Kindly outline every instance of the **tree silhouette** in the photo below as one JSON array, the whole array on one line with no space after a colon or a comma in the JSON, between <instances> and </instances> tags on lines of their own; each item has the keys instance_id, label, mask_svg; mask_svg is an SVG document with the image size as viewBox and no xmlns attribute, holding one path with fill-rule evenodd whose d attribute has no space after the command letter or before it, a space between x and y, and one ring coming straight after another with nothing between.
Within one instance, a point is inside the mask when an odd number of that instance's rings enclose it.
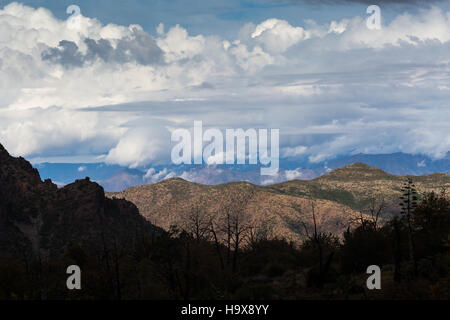
<instances>
[{"instance_id":1,"label":"tree silhouette","mask_svg":"<svg viewBox=\"0 0 450 320\"><path fill-rule=\"evenodd\" d=\"M408 178L401 190L403 195L400 197L401 203L400 202L402 216L406 219L408 230L409 257L414 266L414 273L416 277L418 270L417 266L417 262L415 258L415 250L413 230L412 223L412 216L414 213L414 211L417 207L418 196L417 195L417 191L413 182L411 178Z\"/></svg>"}]
</instances>

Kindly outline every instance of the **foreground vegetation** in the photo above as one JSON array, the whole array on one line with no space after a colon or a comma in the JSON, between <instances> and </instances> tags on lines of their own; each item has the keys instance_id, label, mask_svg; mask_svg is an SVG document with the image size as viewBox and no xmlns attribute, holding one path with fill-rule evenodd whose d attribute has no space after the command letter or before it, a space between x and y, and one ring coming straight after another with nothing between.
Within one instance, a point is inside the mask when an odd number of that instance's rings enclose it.
<instances>
[{"instance_id":1,"label":"foreground vegetation","mask_svg":"<svg viewBox=\"0 0 450 320\"><path fill-rule=\"evenodd\" d=\"M425 194L418 203L413 184L409 182L405 185L401 202L402 213L380 225L379 212L372 211L372 215L362 215L356 227L350 228L339 238L331 234L321 233L315 222L313 226L304 225L305 241L300 245L288 242L280 236L274 239L260 229L256 231L251 226L240 223L238 213L230 211L220 228L209 223L196 211L192 211L188 224L172 227L171 231L158 236L136 237L133 248L107 247L95 254L77 245L69 247L62 258L52 259L37 258L31 262L18 259L3 259L0 263L0 299L281 299L450 299L450 255L449 251L450 201L445 192ZM82 273L82 290L69 291L66 287L66 267L74 264L80 266ZM369 291L366 286L367 275L366 270L369 265L379 265L382 270L382 289Z\"/></svg>"}]
</instances>

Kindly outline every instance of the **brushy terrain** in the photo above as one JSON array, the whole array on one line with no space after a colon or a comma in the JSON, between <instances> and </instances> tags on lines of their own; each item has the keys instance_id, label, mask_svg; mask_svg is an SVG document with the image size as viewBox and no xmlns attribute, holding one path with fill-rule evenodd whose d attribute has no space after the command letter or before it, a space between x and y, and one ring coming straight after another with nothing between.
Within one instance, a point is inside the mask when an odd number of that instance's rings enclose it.
<instances>
[{"instance_id":1,"label":"brushy terrain","mask_svg":"<svg viewBox=\"0 0 450 320\"><path fill-rule=\"evenodd\" d=\"M156 185L136 188L106 197L102 188L88 179L78 181L59 190L51 181L42 182L36 170L24 159L11 157L0 145L0 300L83 299L188 299L450 299L450 201L445 188L448 184L448 175L436 175L411 178L388 175L380 170L359 164L339 169L310 182L294 181L267 187L255 186L245 182L214 186L202 186L174 178ZM82 269L82 290L69 291L66 286L66 268L76 264ZM366 269L371 265L381 266L382 290L368 290Z\"/></svg>"}]
</instances>

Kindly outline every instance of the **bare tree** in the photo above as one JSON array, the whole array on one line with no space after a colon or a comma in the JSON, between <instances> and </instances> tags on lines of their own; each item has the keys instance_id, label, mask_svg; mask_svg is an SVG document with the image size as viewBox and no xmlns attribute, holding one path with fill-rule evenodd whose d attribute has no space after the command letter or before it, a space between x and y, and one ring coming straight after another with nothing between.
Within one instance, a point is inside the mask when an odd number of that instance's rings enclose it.
<instances>
[{"instance_id":1,"label":"bare tree","mask_svg":"<svg viewBox=\"0 0 450 320\"><path fill-rule=\"evenodd\" d=\"M368 204L365 209L360 211L360 216L353 221L358 221L361 227L364 229L367 227L374 229L378 229L380 221L383 217L385 211L387 207L387 204L383 196L379 196L381 197L371 198Z\"/></svg>"},{"instance_id":2,"label":"bare tree","mask_svg":"<svg viewBox=\"0 0 450 320\"><path fill-rule=\"evenodd\" d=\"M185 231L191 235L198 244L202 239L206 239L210 234L210 224L211 220L209 215L206 211L207 209L202 200L199 204L195 204L190 207L188 212L184 220L184 225L183 227Z\"/></svg>"},{"instance_id":3,"label":"bare tree","mask_svg":"<svg viewBox=\"0 0 450 320\"><path fill-rule=\"evenodd\" d=\"M288 221L288 223L291 229L305 239L311 238L310 237L310 235L308 226L306 222L305 221L305 215L301 206L293 202L290 207L296 212L296 217L292 220Z\"/></svg>"},{"instance_id":4,"label":"bare tree","mask_svg":"<svg viewBox=\"0 0 450 320\"><path fill-rule=\"evenodd\" d=\"M232 225L231 233L233 245L233 250L234 248L233 254L232 269L233 273L236 271L238 255L239 254L239 250L246 234L250 231L252 227L248 220L244 215L243 217L242 211L238 211L237 214L231 215L231 227Z\"/></svg>"},{"instance_id":5,"label":"bare tree","mask_svg":"<svg viewBox=\"0 0 450 320\"><path fill-rule=\"evenodd\" d=\"M254 195L254 191L246 191L237 194L233 194L225 207L220 209L218 223L218 227L215 226L213 221L211 219L210 229L217 247L220 238L224 240L226 248L226 265L231 266L233 274L236 271L239 253L239 252L245 239L248 238L250 230L252 230L252 224L249 217L245 212L245 208L250 200Z\"/></svg>"},{"instance_id":6,"label":"bare tree","mask_svg":"<svg viewBox=\"0 0 450 320\"><path fill-rule=\"evenodd\" d=\"M210 217L209 224L209 230L212 236L215 246L216 251L220 262L221 268L223 271L225 267L224 260L222 254L221 247L219 239L217 230L216 229L215 224L212 217Z\"/></svg>"},{"instance_id":7,"label":"bare tree","mask_svg":"<svg viewBox=\"0 0 450 320\"><path fill-rule=\"evenodd\" d=\"M324 270L323 269L323 251L322 242L319 236L317 225L316 215L315 212L316 204L314 199L310 198L309 200L311 208L312 218L313 216L314 232L312 238L318 249L319 264L320 280L322 284Z\"/></svg>"},{"instance_id":8,"label":"bare tree","mask_svg":"<svg viewBox=\"0 0 450 320\"><path fill-rule=\"evenodd\" d=\"M274 219L266 218L257 226L250 226L247 237L248 239L248 245L251 247L255 245L257 243L261 241L266 241L272 238L273 231L273 227L276 223L272 220Z\"/></svg>"},{"instance_id":9,"label":"bare tree","mask_svg":"<svg viewBox=\"0 0 450 320\"><path fill-rule=\"evenodd\" d=\"M385 210L387 206L387 204L384 198L382 196L377 199L376 198L372 198L369 206L369 211L371 219L374 225L374 228L377 229L380 220L383 216Z\"/></svg>"},{"instance_id":10,"label":"bare tree","mask_svg":"<svg viewBox=\"0 0 450 320\"><path fill-rule=\"evenodd\" d=\"M316 210L316 200L311 197L308 198L309 209L304 210L301 206L295 203L291 203L291 208L295 210L297 214L295 221L291 222L291 226L297 233L306 237L306 239L313 239L317 238L319 233L317 224L316 215L315 208ZM312 218L312 230L310 230L309 223L305 220L309 217ZM304 212L308 210L310 215Z\"/></svg>"},{"instance_id":11,"label":"bare tree","mask_svg":"<svg viewBox=\"0 0 450 320\"><path fill-rule=\"evenodd\" d=\"M317 256L319 267L318 277L319 285L322 286L329 269L332 260L335 252L331 252L325 261L324 256L324 242L328 239L326 234L319 231L319 227L317 219L316 210L316 201L311 195L308 199L309 211L310 215L309 216L312 220L312 230L309 230L308 226L304 219L300 219L299 223L303 228L308 241L317 249ZM308 216L302 214L302 209L297 205L291 206L295 209L300 216Z\"/></svg>"}]
</instances>

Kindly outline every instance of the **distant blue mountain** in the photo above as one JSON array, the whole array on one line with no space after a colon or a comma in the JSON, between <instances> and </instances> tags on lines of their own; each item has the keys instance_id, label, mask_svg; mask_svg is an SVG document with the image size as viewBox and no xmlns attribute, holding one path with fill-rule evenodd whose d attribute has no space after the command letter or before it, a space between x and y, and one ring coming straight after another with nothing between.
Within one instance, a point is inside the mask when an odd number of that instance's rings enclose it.
<instances>
[{"instance_id":1,"label":"distant blue mountain","mask_svg":"<svg viewBox=\"0 0 450 320\"><path fill-rule=\"evenodd\" d=\"M434 160L424 155L414 155L402 153L394 153L392 154L376 154L372 155L364 154L359 154L334 160L328 163L327 165L330 169L334 169L348 165L353 163L362 162L374 167L379 168L389 173L399 175L421 175L435 173L450 173L450 153L444 159Z\"/></svg>"},{"instance_id":2,"label":"distant blue mountain","mask_svg":"<svg viewBox=\"0 0 450 320\"><path fill-rule=\"evenodd\" d=\"M104 163L42 163L33 165L39 172L42 179L50 178L54 182L58 184L67 184L79 179L83 179L86 177L90 177L94 181L100 181L105 180L123 171L126 168L116 165L108 165Z\"/></svg>"},{"instance_id":3,"label":"distant blue mountain","mask_svg":"<svg viewBox=\"0 0 450 320\"><path fill-rule=\"evenodd\" d=\"M138 185L154 183L173 177L179 177L194 182L205 184L217 184L245 180L257 184L272 184L289 180L298 179L309 180L322 175L330 171L353 163L362 162L392 174L403 175L421 175L435 173L450 173L450 155L442 159L435 160L423 155L414 155L402 153L395 153L391 154L377 154L373 155L361 154L338 158L327 162L315 164L291 161L280 161L280 169L277 176L260 176L260 168L255 165L228 165L206 166L202 165L158 166L147 168L130 169L116 165L108 165L104 163L77 164L57 163L44 163L35 165L43 179L50 179L60 185L68 184L77 179L88 177L102 185L106 191L115 192Z\"/></svg>"}]
</instances>

